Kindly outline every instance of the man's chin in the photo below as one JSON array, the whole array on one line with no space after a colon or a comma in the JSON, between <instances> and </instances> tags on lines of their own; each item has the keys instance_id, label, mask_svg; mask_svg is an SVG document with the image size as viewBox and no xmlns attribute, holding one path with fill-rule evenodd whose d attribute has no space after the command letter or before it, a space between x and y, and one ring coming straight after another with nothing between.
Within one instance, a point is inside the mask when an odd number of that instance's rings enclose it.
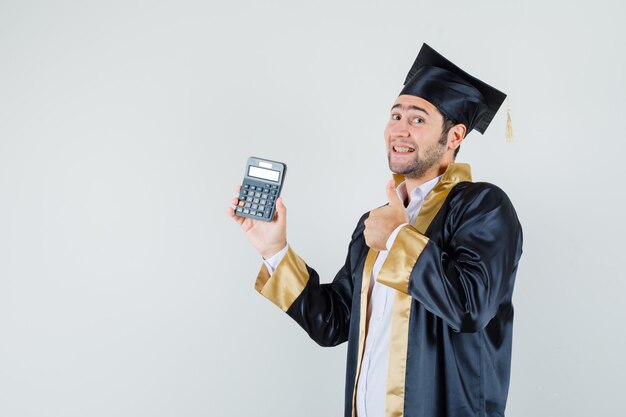
<instances>
[{"instance_id":1,"label":"man's chin","mask_svg":"<svg viewBox=\"0 0 626 417\"><path fill-rule=\"evenodd\" d=\"M389 163L389 168L392 173L397 174L404 175L409 174L413 171L414 167L413 166L409 166L403 165L402 166L396 165Z\"/></svg>"}]
</instances>

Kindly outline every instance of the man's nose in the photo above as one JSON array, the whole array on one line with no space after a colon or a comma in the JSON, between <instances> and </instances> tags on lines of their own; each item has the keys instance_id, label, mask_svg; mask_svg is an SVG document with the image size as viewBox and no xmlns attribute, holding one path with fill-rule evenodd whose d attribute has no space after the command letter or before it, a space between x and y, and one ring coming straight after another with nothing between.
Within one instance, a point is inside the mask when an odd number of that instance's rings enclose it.
<instances>
[{"instance_id":1,"label":"man's nose","mask_svg":"<svg viewBox=\"0 0 626 417\"><path fill-rule=\"evenodd\" d=\"M400 120L392 126L390 132L392 137L407 137L410 135L408 127L408 123L403 120Z\"/></svg>"}]
</instances>

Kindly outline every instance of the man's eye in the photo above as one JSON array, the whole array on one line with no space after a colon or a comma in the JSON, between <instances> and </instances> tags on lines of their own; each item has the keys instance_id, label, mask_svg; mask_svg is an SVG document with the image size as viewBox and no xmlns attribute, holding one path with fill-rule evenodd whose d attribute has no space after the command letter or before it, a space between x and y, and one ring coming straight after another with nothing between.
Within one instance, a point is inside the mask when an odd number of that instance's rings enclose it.
<instances>
[{"instance_id":1,"label":"man's eye","mask_svg":"<svg viewBox=\"0 0 626 417\"><path fill-rule=\"evenodd\" d=\"M400 120L400 115L396 114L392 114L391 117L392 120Z\"/></svg>"},{"instance_id":2,"label":"man's eye","mask_svg":"<svg viewBox=\"0 0 626 417\"><path fill-rule=\"evenodd\" d=\"M418 123L422 123L425 121L422 118L418 117L417 117L413 119L413 123L420 124Z\"/></svg>"}]
</instances>

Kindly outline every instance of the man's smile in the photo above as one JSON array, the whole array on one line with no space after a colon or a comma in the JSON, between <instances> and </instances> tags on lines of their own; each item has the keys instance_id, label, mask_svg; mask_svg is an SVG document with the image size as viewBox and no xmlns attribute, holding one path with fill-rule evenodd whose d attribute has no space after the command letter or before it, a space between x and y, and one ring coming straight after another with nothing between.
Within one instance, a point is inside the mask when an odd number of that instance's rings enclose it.
<instances>
[{"instance_id":1,"label":"man's smile","mask_svg":"<svg viewBox=\"0 0 626 417\"><path fill-rule=\"evenodd\" d=\"M415 148L410 147L405 145L394 145L392 146L392 150L394 153L401 154L405 154L415 152Z\"/></svg>"}]
</instances>

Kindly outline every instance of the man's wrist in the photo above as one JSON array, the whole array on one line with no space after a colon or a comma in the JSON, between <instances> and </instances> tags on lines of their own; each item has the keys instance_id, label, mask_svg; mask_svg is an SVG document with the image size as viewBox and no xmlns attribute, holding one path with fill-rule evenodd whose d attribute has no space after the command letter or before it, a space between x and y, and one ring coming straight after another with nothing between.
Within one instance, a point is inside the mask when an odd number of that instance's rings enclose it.
<instances>
[{"instance_id":1,"label":"man's wrist","mask_svg":"<svg viewBox=\"0 0 626 417\"><path fill-rule=\"evenodd\" d=\"M270 258L275 255L281 251L288 245L285 241L284 243L277 245L271 247L266 249L261 252L260 253L263 259L267 259Z\"/></svg>"}]
</instances>

